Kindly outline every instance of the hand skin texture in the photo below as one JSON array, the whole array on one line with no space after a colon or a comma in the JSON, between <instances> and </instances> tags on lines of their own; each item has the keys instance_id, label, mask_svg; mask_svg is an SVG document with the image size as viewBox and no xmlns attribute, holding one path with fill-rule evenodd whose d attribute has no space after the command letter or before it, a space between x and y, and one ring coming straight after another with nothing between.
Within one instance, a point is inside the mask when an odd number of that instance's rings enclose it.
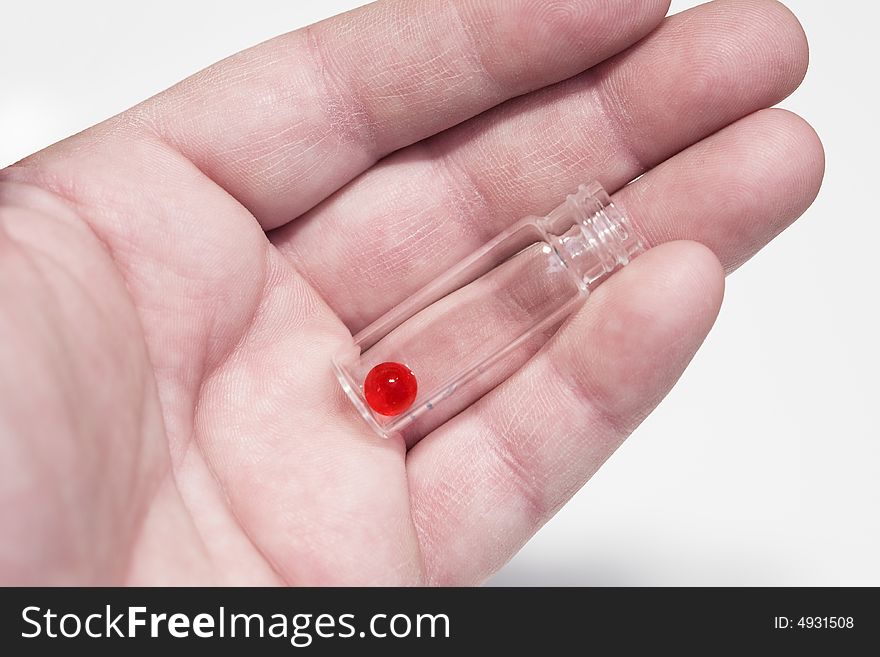
<instances>
[{"instance_id":1,"label":"hand skin texture","mask_svg":"<svg viewBox=\"0 0 880 657\"><path fill-rule=\"evenodd\" d=\"M823 176L823 148L810 126L789 112L769 108L799 86L809 55L800 23L783 5L767 0L717 1L665 19L667 0L386 0L271 40L227 59L112 119L0 171L0 577L5 584L476 584L497 570L571 497L670 389L708 332L721 304L724 274L743 263L811 205ZM355 332L520 215L547 212L582 181L600 180L655 247L606 282L527 365L471 407L413 445L376 438L345 398L330 369L331 357Z\"/></svg>"}]
</instances>

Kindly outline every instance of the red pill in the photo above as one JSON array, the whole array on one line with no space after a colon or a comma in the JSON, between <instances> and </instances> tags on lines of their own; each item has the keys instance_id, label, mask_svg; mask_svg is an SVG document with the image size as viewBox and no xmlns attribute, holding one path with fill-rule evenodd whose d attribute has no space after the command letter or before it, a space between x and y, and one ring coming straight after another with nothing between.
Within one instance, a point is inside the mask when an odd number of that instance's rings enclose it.
<instances>
[{"instance_id":1,"label":"red pill","mask_svg":"<svg viewBox=\"0 0 880 657\"><path fill-rule=\"evenodd\" d=\"M405 365L395 362L384 362L372 368L367 375L364 381L364 395L369 406L377 413L384 416L395 416L401 414L411 406L417 395L418 386L416 378L412 371Z\"/></svg>"}]
</instances>

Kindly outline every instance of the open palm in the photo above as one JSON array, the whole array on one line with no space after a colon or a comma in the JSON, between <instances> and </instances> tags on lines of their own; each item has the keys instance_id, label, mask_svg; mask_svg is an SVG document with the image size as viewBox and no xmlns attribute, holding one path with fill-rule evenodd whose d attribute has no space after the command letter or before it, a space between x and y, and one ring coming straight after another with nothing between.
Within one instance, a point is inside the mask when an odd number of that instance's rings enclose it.
<instances>
[{"instance_id":1,"label":"open palm","mask_svg":"<svg viewBox=\"0 0 880 657\"><path fill-rule=\"evenodd\" d=\"M765 109L792 92L805 72L808 50L799 24L782 5L765 1L715 2L664 20L667 1L449 2L387 0L272 40L228 59L131 110L0 171L0 579L6 583L465 584L480 582L497 569L581 486L672 386L710 328L722 299L723 274L741 264L811 204L823 175L822 147L808 125L787 111ZM515 219L548 210L581 182L596 178L610 190L655 247L609 280L524 368L468 409L411 446L373 435L343 394L332 373L330 359L361 328Z\"/></svg>"}]
</instances>

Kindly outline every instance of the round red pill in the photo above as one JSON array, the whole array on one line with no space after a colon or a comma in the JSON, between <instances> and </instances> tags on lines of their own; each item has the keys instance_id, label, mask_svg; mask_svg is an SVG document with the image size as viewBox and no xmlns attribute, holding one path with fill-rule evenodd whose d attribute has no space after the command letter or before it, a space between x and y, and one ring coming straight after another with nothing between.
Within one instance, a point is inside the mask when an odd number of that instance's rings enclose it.
<instances>
[{"instance_id":1,"label":"round red pill","mask_svg":"<svg viewBox=\"0 0 880 657\"><path fill-rule=\"evenodd\" d=\"M411 406L416 397L418 388L416 377L407 366L396 362L383 362L372 368L367 375L363 384L365 398L369 406L377 413L384 416L393 416L401 414Z\"/></svg>"}]
</instances>

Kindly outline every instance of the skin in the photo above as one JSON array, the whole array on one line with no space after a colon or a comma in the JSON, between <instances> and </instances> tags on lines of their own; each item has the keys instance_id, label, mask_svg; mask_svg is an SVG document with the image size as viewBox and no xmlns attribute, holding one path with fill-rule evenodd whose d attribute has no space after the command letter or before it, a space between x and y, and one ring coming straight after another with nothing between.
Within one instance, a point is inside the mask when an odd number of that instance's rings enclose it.
<instances>
[{"instance_id":1,"label":"skin","mask_svg":"<svg viewBox=\"0 0 880 657\"><path fill-rule=\"evenodd\" d=\"M810 126L794 114L769 108L797 88L807 68L807 44L796 18L780 4L763 0L714 2L666 19L666 1L388 0L319 23L237 54L130 110L0 171L0 581L10 584L476 584L495 572L587 480L671 388L711 327L722 299L724 275L743 263L811 205L823 176L823 148ZM373 435L344 397L330 369L330 359L358 330L491 235L523 215L545 212L590 178L602 181L654 247L608 281L523 368L464 412L410 446Z\"/></svg>"}]
</instances>

